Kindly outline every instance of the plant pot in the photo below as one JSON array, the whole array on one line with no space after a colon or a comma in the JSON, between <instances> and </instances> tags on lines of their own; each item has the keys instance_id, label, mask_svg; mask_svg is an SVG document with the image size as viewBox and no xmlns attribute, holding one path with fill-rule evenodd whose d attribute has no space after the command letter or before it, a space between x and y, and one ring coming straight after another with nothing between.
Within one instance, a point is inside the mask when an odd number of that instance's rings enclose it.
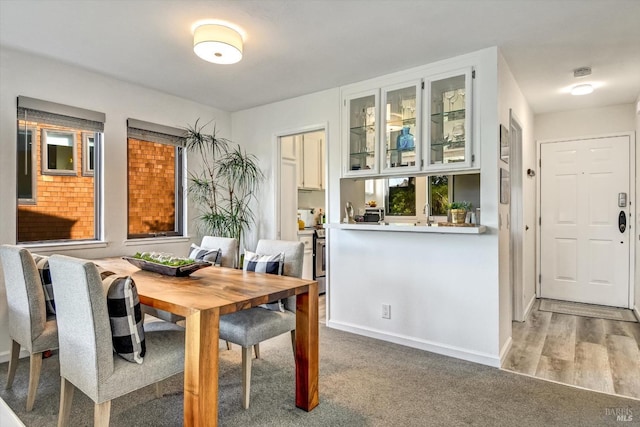
<instances>
[{"instance_id":1,"label":"plant pot","mask_svg":"<svg viewBox=\"0 0 640 427\"><path fill-rule=\"evenodd\" d=\"M465 209L451 209L450 212L451 219L451 223L456 224L461 224L465 223L466 211Z\"/></svg>"}]
</instances>

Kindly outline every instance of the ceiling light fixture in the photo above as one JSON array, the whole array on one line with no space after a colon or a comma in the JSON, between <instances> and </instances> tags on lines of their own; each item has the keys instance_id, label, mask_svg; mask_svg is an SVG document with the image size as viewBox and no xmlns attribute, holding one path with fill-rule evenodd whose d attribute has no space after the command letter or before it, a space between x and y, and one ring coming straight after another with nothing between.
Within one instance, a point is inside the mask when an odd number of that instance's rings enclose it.
<instances>
[{"instance_id":1,"label":"ceiling light fixture","mask_svg":"<svg viewBox=\"0 0 640 427\"><path fill-rule=\"evenodd\" d=\"M243 50L243 40L241 34L234 29L224 25L216 24L204 24L197 26L194 30L194 52L202 59L206 61L218 64L231 64L239 62L242 58Z\"/></svg>"},{"instance_id":2,"label":"ceiling light fixture","mask_svg":"<svg viewBox=\"0 0 640 427\"><path fill-rule=\"evenodd\" d=\"M572 95L576 95L576 96L589 94L593 92L594 88L592 84L586 83L573 86L570 91ZM583 66L585 67L580 67L573 70L574 77L579 78L591 75L592 71L591 67L587 66Z\"/></svg>"},{"instance_id":3,"label":"ceiling light fixture","mask_svg":"<svg viewBox=\"0 0 640 427\"><path fill-rule=\"evenodd\" d=\"M581 84L574 86L571 90L571 94L574 95L584 95L592 93L594 89L592 85L590 84Z\"/></svg>"}]
</instances>

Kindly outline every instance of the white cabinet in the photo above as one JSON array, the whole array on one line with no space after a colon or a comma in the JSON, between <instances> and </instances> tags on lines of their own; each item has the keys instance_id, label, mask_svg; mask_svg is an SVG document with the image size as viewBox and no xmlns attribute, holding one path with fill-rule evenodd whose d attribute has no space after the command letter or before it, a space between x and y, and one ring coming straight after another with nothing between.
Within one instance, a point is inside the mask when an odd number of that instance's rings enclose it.
<instances>
[{"instance_id":1,"label":"white cabinet","mask_svg":"<svg viewBox=\"0 0 640 427\"><path fill-rule=\"evenodd\" d=\"M295 136L296 140L298 171L298 188L314 190L321 190L324 188L323 181L323 174L324 168L323 159L324 143L323 138L324 132L313 132Z\"/></svg>"},{"instance_id":2,"label":"white cabinet","mask_svg":"<svg viewBox=\"0 0 640 427\"><path fill-rule=\"evenodd\" d=\"M475 131L478 127L478 120L473 114L472 108L477 102L473 100L475 71L473 62L469 61L449 63L442 61L436 66L424 66L399 75L385 76L342 88L342 129L343 177L405 176L412 174L428 174L434 172L454 172L480 169L479 157L474 155Z\"/></svg>"},{"instance_id":3,"label":"white cabinet","mask_svg":"<svg viewBox=\"0 0 640 427\"><path fill-rule=\"evenodd\" d=\"M345 158L343 166L343 176L367 176L378 173L379 169L379 110L379 89L372 89L366 91L345 95L342 106L343 110L343 151Z\"/></svg>"},{"instance_id":4,"label":"white cabinet","mask_svg":"<svg viewBox=\"0 0 640 427\"><path fill-rule=\"evenodd\" d=\"M304 244L303 268L302 273L302 278L304 279L313 280L313 234L299 234L298 240Z\"/></svg>"},{"instance_id":5,"label":"white cabinet","mask_svg":"<svg viewBox=\"0 0 640 427\"><path fill-rule=\"evenodd\" d=\"M425 149L427 156L425 169L434 170L457 170L471 167L474 159L471 151L472 133L471 121L472 91L472 69L470 67L431 77L428 81L429 93L429 111L425 118L429 129L427 138L424 139Z\"/></svg>"}]
</instances>

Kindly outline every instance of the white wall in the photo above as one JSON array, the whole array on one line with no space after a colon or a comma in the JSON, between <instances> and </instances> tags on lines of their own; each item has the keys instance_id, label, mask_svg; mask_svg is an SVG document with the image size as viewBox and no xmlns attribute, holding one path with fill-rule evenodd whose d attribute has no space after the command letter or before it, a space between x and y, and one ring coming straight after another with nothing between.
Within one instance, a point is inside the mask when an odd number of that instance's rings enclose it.
<instances>
[{"instance_id":1,"label":"white wall","mask_svg":"<svg viewBox=\"0 0 640 427\"><path fill-rule=\"evenodd\" d=\"M522 215L521 228L516 230L513 226L511 232L516 233L522 238L522 273L521 280L523 293L522 300L524 309L528 308L535 298L535 263L536 255L535 248L537 223L535 219L536 209L536 180L527 176L525 171L529 168L536 170L536 147L533 135L534 129L534 116L512 73L503 57L499 55L498 69L499 91L498 111L500 123L509 129L509 109L513 114L522 127L522 169L521 173L522 191ZM500 214L503 218L500 234L500 265L501 273L500 334L502 347L511 334L512 304L513 300L512 287L509 268L509 231L506 218L509 213L509 205L500 205ZM507 164L502 163L502 167L509 169L511 163Z\"/></svg>"},{"instance_id":2,"label":"white wall","mask_svg":"<svg viewBox=\"0 0 640 427\"><path fill-rule=\"evenodd\" d=\"M635 310L637 318L640 320L640 243L636 243L635 284ZM640 151L636 145L636 196L636 201L640 200L640 183L638 182L640 179L640 173L637 172L640 170ZM636 123L635 127L636 133L636 144L638 142L638 135L640 135L640 95L639 93L635 107L635 117ZM636 230L640 230L640 213L637 213L638 218L636 222ZM640 231L635 233L640 235Z\"/></svg>"},{"instance_id":3,"label":"white wall","mask_svg":"<svg viewBox=\"0 0 640 427\"><path fill-rule=\"evenodd\" d=\"M231 115L233 132L232 139L240 144L259 158L260 164L267 178L258 197L259 203L257 226L246 238L247 248L254 248L259 238L276 238L276 214L275 198L277 193L275 176L277 169L273 166L279 163L279 153L277 149L277 136L286 135L326 127L326 169L331 163L340 163L339 144L339 118L338 114L339 92L337 88L237 112ZM329 214L336 213L333 207L339 204L335 200L339 195L334 189L339 188L339 176L335 174L327 174L326 193L329 198L326 209Z\"/></svg>"},{"instance_id":4,"label":"white wall","mask_svg":"<svg viewBox=\"0 0 640 427\"><path fill-rule=\"evenodd\" d=\"M634 131L636 125L635 110L635 104L620 104L606 107L583 109L560 112L540 114L535 116L535 137L537 141L602 135L610 133Z\"/></svg>"},{"instance_id":5,"label":"white wall","mask_svg":"<svg viewBox=\"0 0 640 427\"><path fill-rule=\"evenodd\" d=\"M130 254L149 246L125 245L127 227L126 118L133 118L174 127L186 127L200 117L204 123L213 119L224 136L230 136L230 115L225 112L176 97L110 78L59 62L8 49L0 48L0 145L3 149L0 159L0 222L0 244L16 244L16 196L15 192L16 154L16 98L21 95L106 113L104 152L104 224L106 247L88 249L76 247L70 251L60 247L54 252L63 252L68 255L89 258ZM8 347L6 299L3 280L0 274L0 361L8 353ZM186 239L174 240L168 239L163 243L154 243L154 249L177 253L186 253L189 243ZM33 250L39 253L47 254L53 251L40 248ZM190 220L187 232L196 234ZM194 217L196 209L189 209L189 216ZM200 240L195 235L190 240Z\"/></svg>"},{"instance_id":6,"label":"white wall","mask_svg":"<svg viewBox=\"0 0 640 427\"><path fill-rule=\"evenodd\" d=\"M498 281L498 183L496 161L498 135L497 96L497 49L485 50L425 66L425 73L438 72L447 67L458 68L470 62L475 64L477 73L473 84L474 106L473 114L479 121L474 134L475 153L481 157L481 197L482 223L488 227L487 233L480 235L453 235L383 231L330 229L329 312L329 326L435 352L495 366L500 366L499 318L500 300ZM391 319L381 319L381 304L391 304ZM331 164L330 175L340 175L340 163ZM415 74L413 68L400 76L411 80ZM359 82L358 88L376 84ZM383 81L391 81L390 76L382 76ZM336 222L338 215L332 215L332 222Z\"/></svg>"}]
</instances>

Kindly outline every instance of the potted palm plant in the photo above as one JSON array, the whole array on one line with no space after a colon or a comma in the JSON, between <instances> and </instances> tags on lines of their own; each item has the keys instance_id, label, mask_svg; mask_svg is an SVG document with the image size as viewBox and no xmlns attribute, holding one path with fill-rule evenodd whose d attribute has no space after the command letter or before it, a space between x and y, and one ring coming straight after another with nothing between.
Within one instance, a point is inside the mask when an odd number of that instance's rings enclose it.
<instances>
[{"instance_id":1,"label":"potted palm plant","mask_svg":"<svg viewBox=\"0 0 640 427\"><path fill-rule=\"evenodd\" d=\"M185 146L189 152L199 155L202 166L197 170L190 170L188 178L188 193L199 208L200 232L216 236L236 238L240 243L247 231L255 222L255 216L251 204L256 201L257 191L265 176L259 167L257 158L243 150L239 145L218 135L215 125L211 134L204 131L206 125L200 126L198 119L194 125L186 128Z\"/></svg>"},{"instance_id":2,"label":"potted palm plant","mask_svg":"<svg viewBox=\"0 0 640 427\"><path fill-rule=\"evenodd\" d=\"M455 201L447 205L450 213L451 223L456 224L461 224L465 222L466 212L471 209L472 206L470 202L466 201L462 201L456 202Z\"/></svg>"}]
</instances>

